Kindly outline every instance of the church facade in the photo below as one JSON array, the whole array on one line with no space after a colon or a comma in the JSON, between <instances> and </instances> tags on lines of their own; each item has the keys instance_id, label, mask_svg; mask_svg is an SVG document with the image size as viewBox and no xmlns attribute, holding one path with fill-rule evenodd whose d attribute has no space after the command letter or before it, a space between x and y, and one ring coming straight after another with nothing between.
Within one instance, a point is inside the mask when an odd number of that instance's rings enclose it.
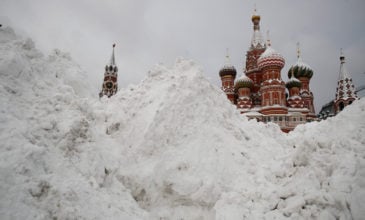
<instances>
[{"instance_id":1,"label":"church facade","mask_svg":"<svg viewBox=\"0 0 365 220\"><path fill-rule=\"evenodd\" d=\"M241 114L245 115L249 118L264 122L272 122L278 124L284 132L288 132L292 130L299 124L315 120L316 118L313 102L313 94L310 90L310 81L314 71L306 64L302 60L298 44L297 62L288 71L289 82L284 82L281 77L281 71L285 64L285 58L272 48L270 40L265 43L260 30L260 16L255 13L252 17L253 29L253 33L250 47L246 54L245 69L241 76L236 79L237 73L236 69L230 62L228 53L226 57L226 64L220 69L219 73L222 84L222 90L226 93L227 97L237 108Z\"/></svg>"}]
</instances>

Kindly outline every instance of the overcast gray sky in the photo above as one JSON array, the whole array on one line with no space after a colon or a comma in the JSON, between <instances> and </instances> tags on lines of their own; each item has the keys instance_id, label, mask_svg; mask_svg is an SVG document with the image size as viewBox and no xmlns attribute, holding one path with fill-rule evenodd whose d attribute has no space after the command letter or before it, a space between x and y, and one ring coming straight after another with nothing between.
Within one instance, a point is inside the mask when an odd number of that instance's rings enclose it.
<instances>
[{"instance_id":1,"label":"overcast gray sky","mask_svg":"<svg viewBox=\"0 0 365 220\"><path fill-rule=\"evenodd\" d=\"M245 55L250 43L252 32L251 18L255 3L261 18L261 29L264 35L269 30L273 48L285 57L286 64L282 72L283 79L287 81L287 71L296 60L296 43L300 41L303 61L313 68L314 74L310 85L315 97L316 112L324 104L334 98L339 69L339 60L340 48L343 48L347 61L347 67L353 77L355 86L365 85L365 0L277 0L273 1L255 0L103 0L58 0L0 0L0 24L13 26L18 33L22 33L33 38L38 48L47 54L55 47L70 54L88 73L94 86L96 98L101 86L104 67L111 57L111 44L116 43L116 61L119 67L119 85L124 88L131 83L137 83L144 78L148 70L156 63L171 65L178 56L195 60L204 70L206 75L214 85L220 86L218 71L224 63L226 48L229 48L232 62L241 73L244 67Z\"/></svg>"}]
</instances>

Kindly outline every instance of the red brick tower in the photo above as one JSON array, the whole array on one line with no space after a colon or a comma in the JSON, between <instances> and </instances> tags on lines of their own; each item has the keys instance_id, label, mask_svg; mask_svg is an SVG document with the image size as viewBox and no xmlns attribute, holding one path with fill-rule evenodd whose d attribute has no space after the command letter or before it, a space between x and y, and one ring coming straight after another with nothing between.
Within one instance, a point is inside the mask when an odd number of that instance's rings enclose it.
<instances>
[{"instance_id":1,"label":"red brick tower","mask_svg":"<svg viewBox=\"0 0 365 220\"><path fill-rule=\"evenodd\" d=\"M287 114L288 110L286 106L285 85L284 81L281 78L281 69L285 66L285 61L283 57L272 48L269 40L268 39L267 46L265 51L258 60L258 66L261 71L262 69L262 81L260 92L262 96L262 106L261 113L265 115L274 114Z\"/></svg>"},{"instance_id":2,"label":"red brick tower","mask_svg":"<svg viewBox=\"0 0 365 220\"><path fill-rule=\"evenodd\" d=\"M253 15L251 19L253 23L253 33L250 47L246 55L246 67L245 72L247 76L253 81L253 86L251 92L252 92L253 106L260 106L261 102L260 85L262 81L262 73L259 69L257 65L257 61L262 53L265 51L266 47L260 29L260 17L257 13L255 8Z\"/></svg>"},{"instance_id":3,"label":"red brick tower","mask_svg":"<svg viewBox=\"0 0 365 220\"><path fill-rule=\"evenodd\" d=\"M235 85L235 89L238 95L237 102L236 104L241 113L244 113L249 111L253 104L252 105L251 93L251 89L253 86L253 81L244 74L236 81Z\"/></svg>"},{"instance_id":4,"label":"red brick tower","mask_svg":"<svg viewBox=\"0 0 365 220\"><path fill-rule=\"evenodd\" d=\"M301 96L304 102L304 107L306 107L309 111L307 118L309 120L313 120L316 118L314 106L313 101L313 94L310 90L309 84L312 76L313 76L313 71L309 65L305 64L302 60L300 52L299 43L296 45L298 46L297 51L297 62L289 69L288 74L288 78L290 78L293 76L298 79L299 79L302 85L300 91L299 95Z\"/></svg>"},{"instance_id":5,"label":"red brick tower","mask_svg":"<svg viewBox=\"0 0 365 220\"><path fill-rule=\"evenodd\" d=\"M358 99L355 89L355 88L352 82L352 78L348 71L347 70L345 64L345 57L341 48L340 62L341 60L340 69L338 83L336 91L336 96L334 102L335 108L335 112L336 114L341 111L348 105L353 104L351 103L357 99Z\"/></svg>"},{"instance_id":6,"label":"red brick tower","mask_svg":"<svg viewBox=\"0 0 365 220\"><path fill-rule=\"evenodd\" d=\"M102 87L102 91L99 94L100 97L104 96L104 95L108 97L108 98L115 94L116 94L118 87L117 79L118 75L118 69L115 63L115 59L114 52L115 44L113 44L113 49L111 58L110 63L109 65L106 65L105 70L103 83Z\"/></svg>"},{"instance_id":7,"label":"red brick tower","mask_svg":"<svg viewBox=\"0 0 365 220\"><path fill-rule=\"evenodd\" d=\"M224 66L220 69L219 73L222 83L222 89L226 94L228 99L233 103L235 102L235 93L234 82L237 72L234 66L231 64L228 52L228 50L227 48L226 62Z\"/></svg>"}]
</instances>

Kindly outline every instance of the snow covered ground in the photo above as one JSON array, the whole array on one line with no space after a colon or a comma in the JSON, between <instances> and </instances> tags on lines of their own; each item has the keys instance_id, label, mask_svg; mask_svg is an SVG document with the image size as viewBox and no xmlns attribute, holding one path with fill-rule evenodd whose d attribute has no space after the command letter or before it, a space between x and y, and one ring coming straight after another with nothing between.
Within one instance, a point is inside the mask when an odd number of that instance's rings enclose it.
<instances>
[{"instance_id":1,"label":"snow covered ground","mask_svg":"<svg viewBox=\"0 0 365 220\"><path fill-rule=\"evenodd\" d=\"M68 54L55 50L53 54L45 56L36 50L31 40L18 37L10 28L0 28L0 213L1 219L155 219L163 220L218 219L364 219L365 189L365 100L359 100L335 117L321 122L302 125L289 134L283 134L276 125L249 121L237 112L218 88L210 84L197 64L190 60L178 59L172 68L156 64L140 84L120 90L116 96L99 100L96 91L92 91L87 82L87 76Z\"/></svg>"}]
</instances>

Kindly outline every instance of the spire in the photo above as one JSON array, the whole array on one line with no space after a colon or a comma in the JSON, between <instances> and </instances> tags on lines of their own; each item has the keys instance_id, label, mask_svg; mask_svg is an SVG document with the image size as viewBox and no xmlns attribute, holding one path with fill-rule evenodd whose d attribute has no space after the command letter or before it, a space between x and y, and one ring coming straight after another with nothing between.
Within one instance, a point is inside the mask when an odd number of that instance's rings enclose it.
<instances>
[{"instance_id":1,"label":"spire","mask_svg":"<svg viewBox=\"0 0 365 220\"><path fill-rule=\"evenodd\" d=\"M300 44L298 41L297 43L297 58L298 60L302 57L301 56Z\"/></svg>"},{"instance_id":2,"label":"spire","mask_svg":"<svg viewBox=\"0 0 365 220\"><path fill-rule=\"evenodd\" d=\"M342 47L340 50L340 58L341 64L345 63L345 58Z\"/></svg>"},{"instance_id":3,"label":"spire","mask_svg":"<svg viewBox=\"0 0 365 220\"><path fill-rule=\"evenodd\" d=\"M347 79L351 79L351 77L345 65L345 57L343 51L343 50L341 47L340 54L340 69L339 80L345 80L347 77Z\"/></svg>"},{"instance_id":4,"label":"spire","mask_svg":"<svg viewBox=\"0 0 365 220\"><path fill-rule=\"evenodd\" d=\"M115 43L111 46L113 46L112 54L110 62L110 65L115 66L115 60L114 49L116 45Z\"/></svg>"},{"instance_id":5,"label":"spire","mask_svg":"<svg viewBox=\"0 0 365 220\"><path fill-rule=\"evenodd\" d=\"M226 61L225 66L232 66L231 63L229 54L229 50L230 49L226 48Z\"/></svg>"},{"instance_id":6,"label":"spire","mask_svg":"<svg viewBox=\"0 0 365 220\"><path fill-rule=\"evenodd\" d=\"M265 47L264 42L262 35L260 31L260 15L257 14L256 4L255 3L254 12L252 16L253 28L254 30L253 35L251 41L251 47L252 49L257 48L263 48Z\"/></svg>"}]
</instances>

